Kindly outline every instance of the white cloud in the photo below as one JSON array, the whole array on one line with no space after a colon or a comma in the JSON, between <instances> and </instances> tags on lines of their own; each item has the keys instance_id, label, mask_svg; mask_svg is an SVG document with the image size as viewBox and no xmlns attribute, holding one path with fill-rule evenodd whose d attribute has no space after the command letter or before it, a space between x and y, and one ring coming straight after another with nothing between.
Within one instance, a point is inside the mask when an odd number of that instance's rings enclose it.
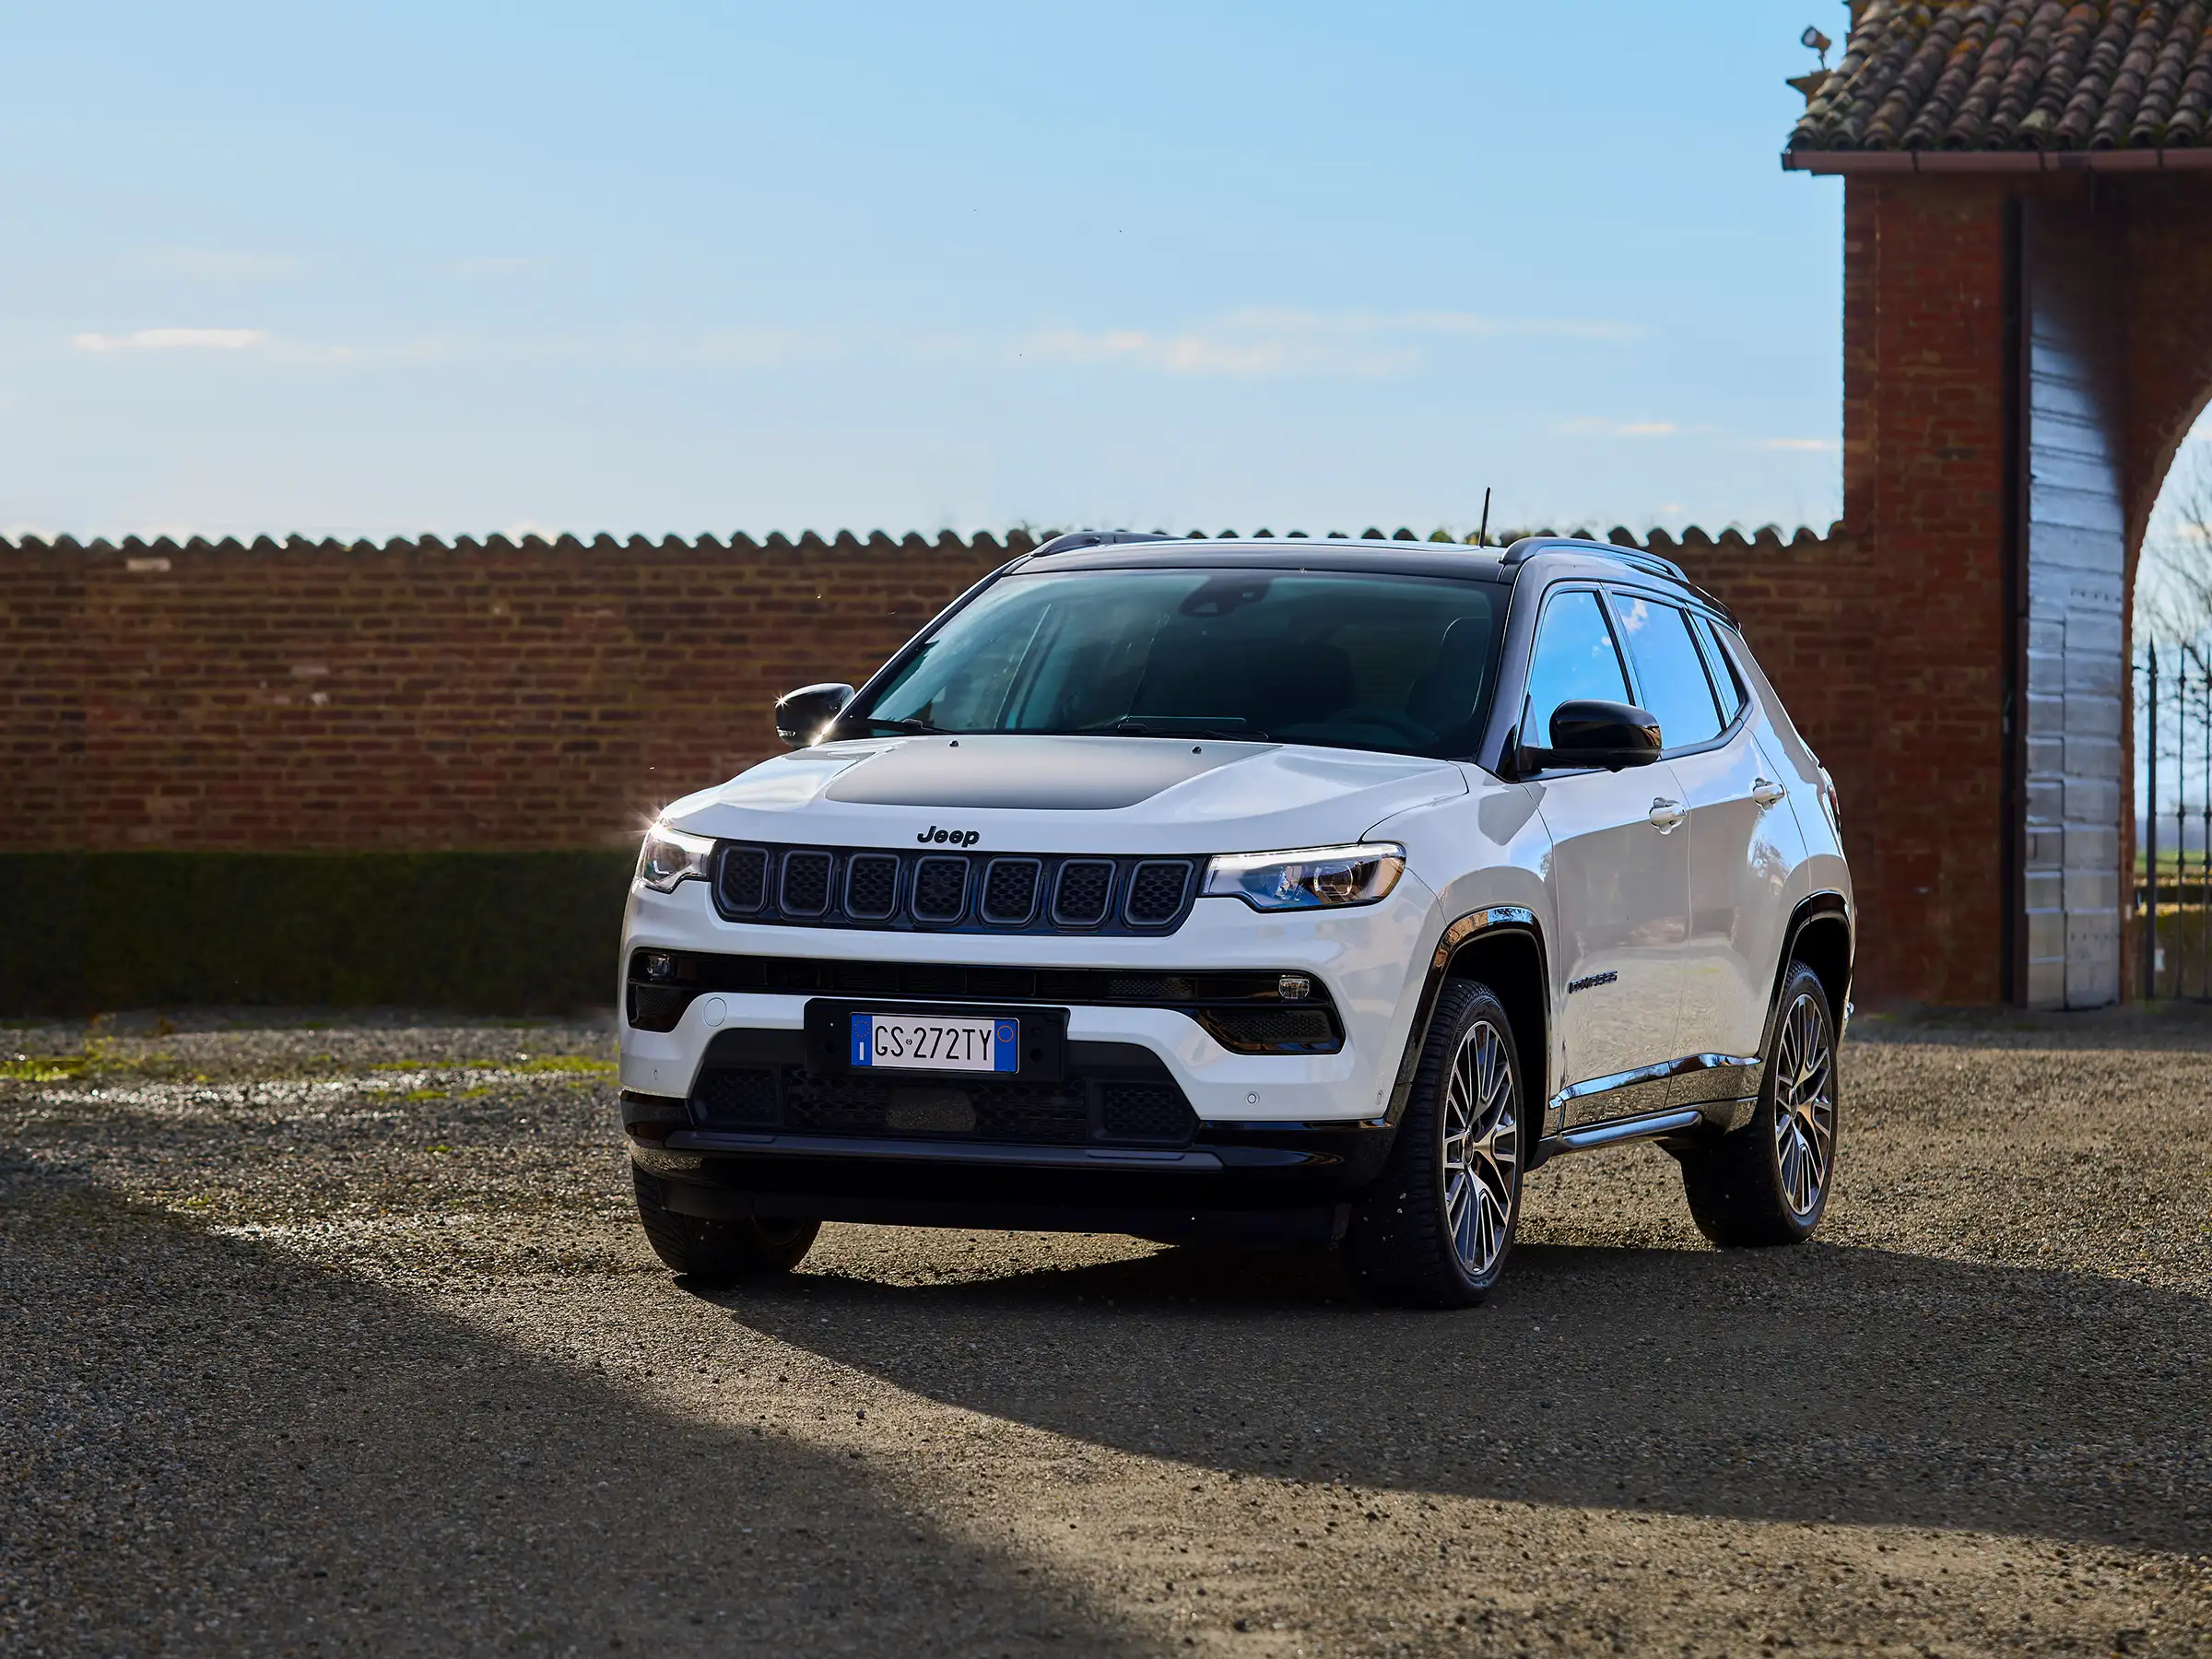
<instances>
[{"instance_id":1,"label":"white cloud","mask_svg":"<svg viewBox=\"0 0 2212 1659\"><path fill-rule=\"evenodd\" d=\"M271 339L267 330L240 328L186 328L171 327L143 329L122 335L86 333L75 335L71 343L80 350L96 353L139 350L238 350L260 345Z\"/></svg>"},{"instance_id":2,"label":"white cloud","mask_svg":"<svg viewBox=\"0 0 2212 1659\"><path fill-rule=\"evenodd\" d=\"M459 259L444 268L450 275L465 277L483 277L523 275L539 267L542 262L533 256L481 256Z\"/></svg>"},{"instance_id":3,"label":"white cloud","mask_svg":"<svg viewBox=\"0 0 2212 1659\"><path fill-rule=\"evenodd\" d=\"M696 356L702 360L747 366L782 361L796 354L801 343L792 333L773 329L746 328L719 331L703 338L696 347Z\"/></svg>"},{"instance_id":4,"label":"white cloud","mask_svg":"<svg viewBox=\"0 0 2212 1659\"><path fill-rule=\"evenodd\" d=\"M1833 452L1840 448L1839 441L1831 439L1804 438L1771 438L1758 441L1755 446L1763 450L1817 453Z\"/></svg>"},{"instance_id":5,"label":"white cloud","mask_svg":"<svg viewBox=\"0 0 2212 1659\"><path fill-rule=\"evenodd\" d=\"M289 256L275 256L188 249L158 251L146 261L154 269L212 280L252 281L279 280L295 273L300 261Z\"/></svg>"},{"instance_id":6,"label":"white cloud","mask_svg":"<svg viewBox=\"0 0 2212 1659\"><path fill-rule=\"evenodd\" d=\"M1674 436L1679 429L1674 422L1653 420L1623 422L1594 418L1579 418L1559 424L1554 429L1561 435L1636 438Z\"/></svg>"},{"instance_id":7,"label":"white cloud","mask_svg":"<svg viewBox=\"0 0 2212 1659\"><path fill-rule=\"evenodd\" d=\"M1285 307L1253 306L1235 309L1208 323L1167 333L1136 328L1044 330L1027 338L1018 354L1080 364L1125 363L1168 373L1252 377L1284 373L1313 373L1376 377L1410 373L1422 367L1424 340L1536 335L1619 338L1638 332L1620 324L1499 318L1466 312L1431 311L1326 313Z\"/></svg>"}]
</instances>

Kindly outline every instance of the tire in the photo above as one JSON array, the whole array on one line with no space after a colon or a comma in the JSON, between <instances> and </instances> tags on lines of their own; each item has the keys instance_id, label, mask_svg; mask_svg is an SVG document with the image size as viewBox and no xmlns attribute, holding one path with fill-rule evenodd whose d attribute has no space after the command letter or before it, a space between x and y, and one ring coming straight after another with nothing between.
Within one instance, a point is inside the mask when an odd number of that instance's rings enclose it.
<instances>
[{"instance_id":1,"label":"tire","mask_svg":"<svg viewBox=\"0 0 2212 1659\"><path fill-rule=\"evenodd\" d=\"M1504 1006L1486 985L1452 980L1439 997L1407 1104L1382 1172L1356 1202L1345 1246L1354 1273L1371 1297L1402 1306L1462 1309L1483 1301L1501 1276L1517 1228L1521 1198L1525 1115L1521 1066Z\"/></svg>"},{"instance_id":2,"label":"tire","mask_svg":"<svg viewBox=\"0 0 2212 1659\"><path fill-rule=\"evenodd\" d=\"M789 1272L806 1256L819 1231L819 1221L759 1218L712 1220L681 1215L666 1207L662 1198L663 1182L633 1167L633 1182L641 1224L655 1254L674 1272L711 1284Z\"/></svg>"},{"instance_id":3,"label":"tire","mask_svg":"<svg viewBox=\"0 0 2212 1659\"><path fill-rule=\"evenodd\" d=\"M1805 963L1793 962L1785 975L1767 1043L1759 1096L1750 1123L1706 1146L1689 1147L1681 1154L1682 1176L1693 1218L1708 1239L1724 1247L1763 1247L1799 1243L1810 1238L1820 1223L1833 1182L1838 1138L1837 1049L1832 1011L1822 982Z\"/></svg>"}]
</instances>

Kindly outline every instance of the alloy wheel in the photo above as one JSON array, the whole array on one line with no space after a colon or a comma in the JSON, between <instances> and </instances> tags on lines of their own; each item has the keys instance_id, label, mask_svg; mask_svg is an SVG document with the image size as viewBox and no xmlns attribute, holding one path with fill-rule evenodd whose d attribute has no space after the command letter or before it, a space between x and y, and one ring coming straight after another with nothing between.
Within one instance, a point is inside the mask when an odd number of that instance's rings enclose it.
<instances>
[{"instance_id":1,"label":"alloy wheel","mask_svg":"<svg viewBox=\"0 0 2212 1659\"><path fill-rule=\"evenodd\" d=\"M1785 1013L1775 1056L1774 1127L1777 1157L1783 1195L1794 1215L1804 1218L1816 1209L1829 1179L1835 1135L1835 1067L1827 1022L1814 995L1801 993Z\"/></svg>"},{"instance_id":2,"label":"alloy wheel","mask_svg":"<svg viewBox=\"0 0 2212 1659\"><path fill-rule=\"evenodd\" d=\"M1486 1019L1467 1030L1454 1056L1446 1082L1442 1128L1441 1161L1446 1218L1459 1265L1470 1277L1479 1279L1494 1269L1510 1239L1519 1153L1516 1088L1502 1033Z\"/></svg>"}]
</instances>

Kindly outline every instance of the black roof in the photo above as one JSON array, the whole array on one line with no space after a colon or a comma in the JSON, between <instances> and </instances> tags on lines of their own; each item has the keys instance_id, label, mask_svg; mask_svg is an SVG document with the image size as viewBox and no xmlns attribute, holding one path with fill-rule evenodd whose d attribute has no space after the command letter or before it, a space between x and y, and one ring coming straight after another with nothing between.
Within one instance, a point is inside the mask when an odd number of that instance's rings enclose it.
<instances>
[{"instance_id":1,"label":"black roof","mask_svg":"<svg viewBox=\"0 0 2212 1659\"><path fill-rule=\"evenodd\" d=\"M1477 547L1459 543L1338 538L1151 538L1030 553L1006 566L1008 572L1191 568L1235 568L1408 575L1511 583L1540 555L1546 578L1568 576L1619 581L1625 577L1660 584L1698 599L1725 618L1726 608L1696 585L1673 562L1641 550L1570 537L1526 537L1508 547Z\"/></svg>"},{"instance_id":2,"label":"black roof","mask_svg":"<svg viewBox=\"0 0 2212 1659\"><path fill-rule=\"evenodd\" d=\"M1229 567L1443 576L1495 582L1512 579L1501 568L1502 547L1477 548L1465 544L1333 538L1172 538L1078 547L1059 553L1030 553L1007 568L1014 571L1051 569L1055 571Z\"/></svg>"}]
</instances>

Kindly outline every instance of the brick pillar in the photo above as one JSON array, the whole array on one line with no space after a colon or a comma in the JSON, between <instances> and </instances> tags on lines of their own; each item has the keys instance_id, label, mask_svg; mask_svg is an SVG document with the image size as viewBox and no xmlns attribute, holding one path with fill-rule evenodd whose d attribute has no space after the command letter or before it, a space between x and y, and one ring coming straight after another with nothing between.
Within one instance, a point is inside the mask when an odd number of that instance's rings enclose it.
<instances>
[{"instance_id":1,"label":"brick pillar","mask_svg":"<svg viewBox=\"0 0 2212 1659\"><path fill-rule=\"evenodd\" d=\"M2002 997L2006 891L2004 701L2007 679L2006 551L2006 188L1998 180L1860 176L1846 184L1844 533L1867 549L1866 575L1856 594L1868 616L1865 759L1839 777L1863 916L1859 982L1869 1001L1991 1004Z\"/></svg>"}]
</instances>

